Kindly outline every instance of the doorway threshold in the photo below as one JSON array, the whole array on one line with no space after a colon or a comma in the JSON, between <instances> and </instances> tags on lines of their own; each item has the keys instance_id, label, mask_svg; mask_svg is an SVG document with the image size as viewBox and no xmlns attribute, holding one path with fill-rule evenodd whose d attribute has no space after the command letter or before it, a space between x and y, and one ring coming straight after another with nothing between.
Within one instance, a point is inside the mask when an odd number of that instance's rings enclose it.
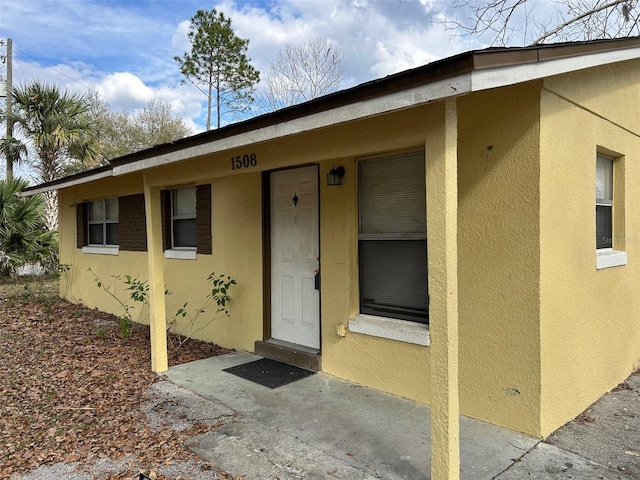
<instances>
[{"instance_id":1,"label":"doorway threshold","mask_svg":"<svg viewBox=\"0 0 640 480\"><path fill-rule=\"evenodd\" d=\"M255 354L260 356L266 358L302 368L312 371L321 371L322 367L321 362L321 355L319 350L275 339L271 339L264 341L255 341Z\"/></svg>"}]
</instances>

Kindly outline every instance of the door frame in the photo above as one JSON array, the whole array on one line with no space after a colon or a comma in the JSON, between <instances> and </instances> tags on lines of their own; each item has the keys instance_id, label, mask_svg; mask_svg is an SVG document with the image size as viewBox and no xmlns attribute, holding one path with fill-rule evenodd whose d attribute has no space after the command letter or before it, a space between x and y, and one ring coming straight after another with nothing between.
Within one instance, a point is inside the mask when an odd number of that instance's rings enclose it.
<instances>
[{"instance_id":1,"label":"door frame","mask_svg":"<svg viewBox=\"0 0 640 480\"><path fill-rule=\"evenodd\" d=\"M321 234L321 213L322 207L321 203L320 180L320 168L318 163L308 163L299 165L263 171L261 176L262 188L262 231L263 263L263 341L267 342L272 339L271 320L272 322L272 306L271 297L272 293L271 272L271 195L271 174L278 171L291 170L311 166L315 166L317 170L318 192L318 248L319 266L321 266L322 253ZM322 303L321 276L318 301L319 323L319 353L321 353L323 341L322 334Z\"/></svg>"}]
</instances>

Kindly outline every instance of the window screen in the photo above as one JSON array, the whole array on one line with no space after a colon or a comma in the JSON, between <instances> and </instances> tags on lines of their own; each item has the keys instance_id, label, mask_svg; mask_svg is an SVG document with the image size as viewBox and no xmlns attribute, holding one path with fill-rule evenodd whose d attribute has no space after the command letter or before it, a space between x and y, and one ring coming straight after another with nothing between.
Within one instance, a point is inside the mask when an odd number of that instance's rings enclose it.
<instances>
[{"instance_id":1,"label":"window screen","mask_svg":"<svg viewBox=\"0 0 640 480\"><path fill-rule=\"evenodd\" d=\"M119 219L118 206L118 198L110 198L89 202L88 217L89 223L88 227L89 245L118 245L119 241L118 226Z\"/></svg>"},{"instance_id":2,"label":"window screen","mask_svg":"<svg viewBox=\"0 0 640 480\"><path fill-rule=\"evenodd\" d=\"M601 156L597 156L596 169L596 249L608 248L612 248L612 221L613 199L613 160L609 158Z\"/></svg>"},{"instance_id":3,"label":"window screen","mask_svg":"<svg viewBox=\"0 0 640 480\"><path fill-rule=\"evenodd\" d=\"M370 314L427 323L428 317L426 230L426 197L425 158L422 152L363 161L359 162L360 200L359 251L360 294L360 312Z\"/></svg>"},{"instance_id":4,"label":"window screen","mask_svg":"<svg viewBox=\"0 0 640 480\"><path fill-rule=\"evenodd\" d=\"M173 248L196 247L196 187L186 187L172 190L172 222Z\"/></svg>"}]
</instances>

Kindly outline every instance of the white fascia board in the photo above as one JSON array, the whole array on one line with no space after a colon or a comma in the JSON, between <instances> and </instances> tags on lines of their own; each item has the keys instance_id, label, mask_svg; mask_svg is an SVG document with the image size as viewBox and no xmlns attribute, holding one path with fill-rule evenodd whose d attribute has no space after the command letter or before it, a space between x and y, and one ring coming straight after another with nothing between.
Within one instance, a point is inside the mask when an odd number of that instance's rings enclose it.
<instances>
[{"instance_id":1,"label":"white fascia board","mask_svg":"<svg viewBox=\"0 0 640 480\"><path fill-rule=\"evenodd\" d=\"M51 186L39 188L34 189L27 192L21 192L20 195L25 197L47 192L50 191L59 190L73 186L82 184L112 176L113 175L111 170L106 170L108 171L100 172L95 174L84 176L80 178L73 179Z\"/></svg>"},{"instance_id":2,"label":"white fascia board","mask_svg":"<svg viewBox=\"0 0 640 480\"><path fill-rule=\"evenodd\" d=\"M473 71L435 82L322 112L226 138L173 152L117 166L112 169L115 176L195 158L209 154L315 130L360 119L469 93L505 86L602 65L640 58L640 47L613 51L609 51L524 64L490 68Z\"/></svg>"},{"instance_id":3,"label":"white fascia board","mask_svg":"<svg viewBox=\"0 0 640 480\"><path fill-rule=\"evenodd\" d=\"M572 57L549 60L533 63L500 67L473 71L472 76L472 88L474 92L511 85L523 82L599 66L640 58L640 47L614 51L602 52Z\"/></svg>"},{"instance_id":4,"label":"white fascia board","mask_svg":"<svg viewBox=\"0 0 640 480\"><path fill-rule=\"evenodd\" d=\"M209 154L302 133L381 114L392 111L415 106L470 92L471 82L471 75L467 73L458 76L413 88L314 114L226 138L133 162L113 167L114 176L191 159Z\"/></svg>"},{"instance_id":5,"label":"white fascia board","mask_svg":"<svg viewBox=\"0 0 640 480\"><path fill-rule=\"evenodd\" d=\"M610 51L524 64L475 70L446 79L355 103L244 133L140 160L115 166L109 171L61 183L56 186L32 190L24 195L31 195L85 183L110 176L116 176L191 159L214 153L315 130L448 98L489 89L496 88L597 66L640 58L640 47Z\"/></svg>"}]
</instances>

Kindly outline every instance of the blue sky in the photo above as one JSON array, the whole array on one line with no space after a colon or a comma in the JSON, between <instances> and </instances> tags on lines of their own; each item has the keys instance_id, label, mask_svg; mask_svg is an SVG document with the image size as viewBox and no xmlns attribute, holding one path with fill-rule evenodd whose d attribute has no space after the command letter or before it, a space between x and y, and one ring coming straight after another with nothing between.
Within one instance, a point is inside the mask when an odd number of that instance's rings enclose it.
<instances>
[{"instance_id":1,"label":"blue sky","mask_svg":"<svg viewBox=\"0 0 640 480\"><path fill-rule=\"evenodd\" d=\"M65 88L84 93L90 89L95 90L117 110L124 109L131 111L141 108L151 99L158 98L171 104L173 110L197 131L203 130L206 97L190 84L183 85L174 57L188 50L187 32L190 18L198 10L215 8L231 17L236 35L250 40L248 54L253 64L264 76L279 50L287 43L300 43L313 36L331 40L340 48L344 57L345 76L342 87L348 87L470 49L482 47L480 43L460 37L452 38L442 25L432 22L433 17L444 13L450 2L435 0L269 0L262 1L125 0L3 0L0 21L0 38L12 38L14 47L14 84L35 79L52 82Z\"/></svg>"}]
</instances>

